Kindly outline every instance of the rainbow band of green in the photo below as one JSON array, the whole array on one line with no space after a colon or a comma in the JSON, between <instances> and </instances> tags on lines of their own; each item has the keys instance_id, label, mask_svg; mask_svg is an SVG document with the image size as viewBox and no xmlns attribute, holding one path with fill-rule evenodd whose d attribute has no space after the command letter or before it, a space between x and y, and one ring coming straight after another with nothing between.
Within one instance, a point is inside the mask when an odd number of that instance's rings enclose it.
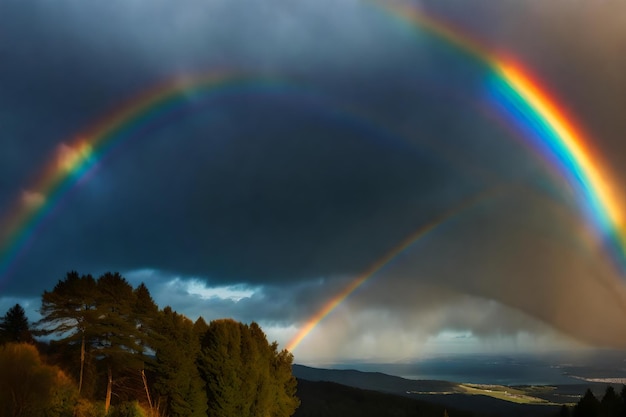
<instances>
[{"instance_id":1,"label":"rainbow band of green","mask_svg":"<svg viewBox=\"0 0 626 417\"><path fill-rule=\"evenodd\" d=\"M536 80L529 76L524 68L510 59L496 55L466 33L444 22L413 7L375 0L370 0L371 4L385 14L403 24L408 24L416 29L445 41L470 57L482 63L492 72L486 86L496 101L495 106L505 110L505 117L524 127L525 137L543 160L555 166L567 182L574 185L583 212L614 261L619 271L624 272L626 263L626 239L622 233L623 223L620 204L600 168L601 164L589 146L589 142L556 102ZM311 316L300 330L287 344L287 349L293 351L312 330L342 302L386 265L442 222L430 223L411 235L386 254L329 301L317 312Z\"/></svg>"}]
</instances>

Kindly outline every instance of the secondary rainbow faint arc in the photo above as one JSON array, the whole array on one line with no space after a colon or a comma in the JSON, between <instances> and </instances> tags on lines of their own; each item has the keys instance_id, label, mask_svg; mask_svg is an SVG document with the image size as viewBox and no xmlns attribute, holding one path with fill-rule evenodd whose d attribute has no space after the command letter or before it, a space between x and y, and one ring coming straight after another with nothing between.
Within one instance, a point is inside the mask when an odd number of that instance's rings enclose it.
<instances>
[{"instance_id":1,"label":"secondary rainbow faint arc","mask_svg":"<svg viewBox=\"0 0 626 417\"><path fill-rule=\"evenodd\" d=\"M373 129L394 141L398 138L391 131L374 123L363 123L367 119L356 110L341 104L331 103L326 95L320 94L296 80L258 76L248 73L229 71L223 71L194 75L180 76L155 85L129 100L81 134L68 145L63 145L67 154L61 164L54 157L30 184L29 191L40 203L27 206L19 199L1 220L0 235L0 286L20 257L24 254L46 220L50 218L50 212L59 209L60 203L76 185L90 178L104 159L122 144L145 133L160 122L167 121L177 112L184 112L218 93L261 91L307 100L318 104L325 104L324 111L326 116L352 124L357 123L359 128Z\"/></svg>"},{"instance_id":2,"label":"secondary rainbow faint arc","mask_svg":"<svg viewBox=\"0 0 626 417\"><path fill-rule=\"evenodd\" d=\"M554 98L519 64L509 57L492 52L468 34L437 18L411 6L371 0L369 2L390 16L436 36L483 63L490 69L497 82L493 83L501 100L510 100L509 106L517 100L521 101L528 111L516 116L524 118L523 123L537 125L551 155L546 155L546 150L538 150L547 161L558 161L561 173L571 182L576 184L583 204L587 206L591 222L601 238L609 242L617 267L624 271L626 237L623 233L623 218L620 204L604 174L600 171L598 157L594 155L583 133L565 113ZM387 253L328 302L306 322L304 326L286 346L292 352L315 327L352 293L395 257L440 224L429 224L408 237Z\"/></svg>"},{"instance_id":3,"label":"secondary rainbow faint arc","mask_svg":"<svg viewBox=\"0 0 626 417\"><path fill-rule=\"evenodd\" d=\"M243 89L267 89L272 92L290 92L301 85L284 80L231 71L224 71L179 77L154 86L131 99L95 124L68 145L64 145L67 154L61 165L54 157L31 184L28 192L39 202L27 207L22 199L18 199L2 220L0 231L0 284L27 249L32 240L49 216L50 212L58 209L61 200L79 183L89 178L104 158L120 144L132 137L139 136L162 118L167 118L184 104L192 106L200 99L205 98L202 94Z\"/></svg>"}]
</instances>

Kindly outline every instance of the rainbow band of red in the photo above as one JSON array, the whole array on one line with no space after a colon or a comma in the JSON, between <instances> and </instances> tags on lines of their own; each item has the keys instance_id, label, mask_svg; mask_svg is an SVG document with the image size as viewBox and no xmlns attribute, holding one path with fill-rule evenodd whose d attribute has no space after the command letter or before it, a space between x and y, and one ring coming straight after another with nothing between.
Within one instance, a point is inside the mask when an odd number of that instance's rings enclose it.
<instances>
[{"instance_id":1,"label":"rainbow band of red","mask_svg":"<svg viewBox=\"0 0 626 417\"><path fill-rule=\"evenodd\" d=\"M504 110L504 116L524 127L525 136L543 160L552 165L557 165L558 171L576 191L581 206L587 218L619 269L623 271L626 264L625 247L626 241L622 232L623 219L619 202L605 174L600 170L601 162L591 149L590 142L558 103L556 99L520 65L509 59L494 54L468 34L437 18L410 6L374 0L370 2L392 18L445 41L460 51L481 62L490 70L491 78L487 84L496 101L495 106ZM396 257L443 222L445 218L434 224L430 223L401 242L360 275L316 312L287 344L287 349L293 351L318 324L357 289Z\"/></svg>"}]
</instances>

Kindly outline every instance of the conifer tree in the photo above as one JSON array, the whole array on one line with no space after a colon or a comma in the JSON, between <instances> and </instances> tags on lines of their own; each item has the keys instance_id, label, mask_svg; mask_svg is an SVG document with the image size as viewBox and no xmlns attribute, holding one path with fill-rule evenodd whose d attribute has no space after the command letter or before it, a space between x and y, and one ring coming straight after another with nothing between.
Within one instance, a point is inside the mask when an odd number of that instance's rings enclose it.
<instances>
[{"instance_id":1,"label":"conifer tree","mask_svg":"<svg viewBox=\"0 0 626 417\"><path fill-rule=\"evenodd\" d=\"M576 406L574 407L573 414L574 417L594 417L598 416L600 403L599 402L590 389L587 389L586 393Z\"/></svg>"},{"instance_id":2,"label":"conifer tree","mask_svg":"<svg viewBox=\"0 0 626 417\"><path fill-rule=\"evenodd\" d=\"M42 304L40 309L41 319L37 324L38 329L37 334L44 335L57 335L59 342L70 345L80 344L80 365L78 390L80 395L83 385L85 360L90 339L94 334L93 326L97 316L96 308L98 290L94 278L90 275L79 275L75 270L66 274L65 280L59 280L52 291L45 291L42 297Z\"/></svg>"},{"instance_id":3,"label":"conifer tree","mask_svg":"<svg viewBox=\"0 0 626 417\"><path fill-rule=\"evenodd\" d=\"M209 327L203 317L199 317L194 324L193 329L199 340L200 341L205 334Z\"/></svg>"},{"instance_id":4,"label":"conifer tree","mask_svg":"<svg viewBox=\"0 0 626 417\"><path fill-rule=\"evenodd\" d=\"M93 347L97 355L105 364L107 371L107 379L105 401L105 412L108 412L111 402L115 373L121 370L135 370L138 376L143 366L141 354L143 350L141 340L137 335L135 307L135 297L132 286L118 273L106 273L97 279L97 292L96 305L97 317L93 325L94 340Z\"/></svg>"},{"instance_id":5,"label":"conifer tree","mask_svg":"<svg viewBox=\"0 0 626 417\"><path fill-rule=\"evenodd\" d=\"M605 394L600 402L599 413L600 417L616 417L620 416L623 410L623 406L622 399L616 394L615 390L611 385L606 388Z\"/></svg>"},{"instance_id":6,"label":"conifer tree","mask_svg":"<svg viewBox=\"0 0 626 417\"><path fill-rule=\"evenodd\" d=\"M155 328L155 322L158 318L159 310L148 289L143 282L133 291L134 299L134 312L136 332L136 336L142 349L140 356L143 363L140 370L141 380L142 384L150 410L153 410L154 405L151 396L145 371L146 367L151 361L144 353L147 349L154 350Z\"/></svg>"},{"instance_id":7,"label":"conifer tree","mask_svg":"<svg viewBox=\"0 0 626 417\"><path fill-rule=\"evenodd\" d=\"M240 407L241 372L240 342L241 338L239 324L231 320L220 320L211 322L203 340L203 347L201 357L201 369L203 373L207 389L208 407L208 417L224 417L237 415Z\"/></svg>"},{"instance_id":8,"label":"conifer tree","mask_svg":"<svg viewBox=\"0 0 626 417\"><path fill-rule=\"evenodd\" d=\"M243 417L264 416L286 417L291 416L299 405L299 401L296 397L296 381L291 372L292 355L285 350L278 352L276 343L269 345L265 335L257 324L246 325L229 319L211 321L203 339L199 365L206 384L209 409L207 414L211 417L220 417L239 416Z\"/></svg>"},{"instance_id":9,"label":"conifer tree","mask_svg":"<svg viewBox=\"0 0 626 417\"><path fill-rule=\"evenodd\" d=\"M29 323L24 310L20 304L16 304L8 310L4 316L0 318L0 343L14 342L17 343L33 343L34 341L30 329Z\"/></svg>"},{"instance_id":10,"label":"conifer tree","mask_svg":"<svg viewBox=\"0 0 626 417\"><path fill-rule=\"evenodd\" d=\"M155 331L154 346L156 359L153 369L155 376L154 388L158 398L159 410L171 417L202 417L206 416L207 403L205 387L197 367L196 362L200 349L200 340L194 329L194 324L187 318L173 311L170 307L166 307L158 316L155 322Z\"/></svg>"}]
</instances>

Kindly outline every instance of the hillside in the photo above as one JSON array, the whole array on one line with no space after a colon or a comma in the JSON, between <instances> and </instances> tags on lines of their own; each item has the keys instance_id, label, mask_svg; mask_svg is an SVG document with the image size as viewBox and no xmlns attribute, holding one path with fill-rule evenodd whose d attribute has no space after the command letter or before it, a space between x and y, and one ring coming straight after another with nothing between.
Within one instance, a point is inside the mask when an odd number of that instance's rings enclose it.
<instances>
[{"instance_id":1,"label":"hillside","mask_svg":"<svg viewBox=\"0 0 626 417\"><path fill-rule=\"evenodd\" d=\"M446 410L444 406L427 402L400 396L346 386L331 382L316 382L299 379L297 395L301 400L301 404L293 417L414 417L442 417L447 410L449 417L487 417L488 415L450 409Z\"/></svg>"},{"instance_id":2,"label":"hillside","mask_svg":"<svg viewBox=\"0 0 626 417\"><path fill-rule=\"evenodd\" d=\"M515 417L539 417L553 415L558 411L558 405L549 405L547 401L539 396L535 397L519 395L528 399L520 403L511 398L507 400L502 399L504 391L498 391L494 387L478 389L472 386L444 381L412 380L376 372L365 372L354 370L337 370L313 368L301 365L293 365L293 373L298 379L298 396L303 400L299 411L312 414L295 414L301 416L315 416L330 415L322 413L316 415L323 403L330 407L329 412L342 407L341 395L346 395L345 403L364 401L369 404L371 398L376 398L375 403L380 405L372 405L371 409L398 410L395 414L371 414L375 415L393 415L410 416L415 407L436 407L429 410L436 413L446 407L451 415L450 409L466 410L470 414L453 414L457 415L485 415ZM523 393L522 388L518 389L503 387L510 391ZM313 382L334 384L311 385ZM538 390L528 386L527 391ZM532 404L531 399L541 404ZM389 394L382 397L378 394ZM545 387L547 391L553 387Z\"/></svg>"}]
</instances>

